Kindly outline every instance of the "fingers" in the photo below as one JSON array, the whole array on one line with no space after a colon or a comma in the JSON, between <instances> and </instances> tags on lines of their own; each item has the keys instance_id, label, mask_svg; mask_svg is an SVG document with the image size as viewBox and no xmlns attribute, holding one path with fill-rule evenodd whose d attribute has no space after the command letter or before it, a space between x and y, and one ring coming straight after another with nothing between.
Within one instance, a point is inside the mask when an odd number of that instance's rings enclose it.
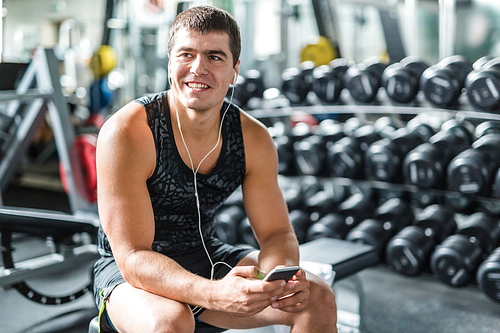
<instances>
[{"instance_id":1,"label":"fingers","mask_svg":"<svg viewBox=\"0 0 500 333\"><path fill-rule=\"evenodd\" d=\"M308 304L309 296L309 289L307 288L294 293L290 293L283 297L272 301L271 307L275 309L279 309L286 312L299 312L306 308Z\"/></svg>"},{"instance_id":2,"label":"fingers","mask_svg":"<svg viewBox=\"0 0 500 333\"><path fill-rule=\"evenodd\" d=\"M262 279L267 275L258 268L254 266L237 266L232 269L233 273L238 276L247 278Z\"/></svg>"}]
</instances>

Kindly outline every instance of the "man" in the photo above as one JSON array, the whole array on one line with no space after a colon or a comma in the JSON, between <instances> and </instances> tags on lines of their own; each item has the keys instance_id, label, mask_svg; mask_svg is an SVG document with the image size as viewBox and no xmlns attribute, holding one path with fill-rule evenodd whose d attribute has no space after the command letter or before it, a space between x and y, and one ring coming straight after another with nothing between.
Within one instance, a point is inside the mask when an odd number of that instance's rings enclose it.
<instances>
[{"instance_id":1,"label":"man","mask_svg":"<svg viewBox=\"0 0 500 333\"><path fill-rule=\"evenodd\" d=\"M263 282L262 275L277 266L293 266L299 263L298 242L289 221L287 209L277 182L277 154L273 142L264 126L235 106L224 101L228 88L237 78L241 45L239 29L233 18L225 11L209 6L198 6L185 11L176 18L169 31L169 66L170 90L129 103L107 120L100 133L97 147L98 203L102 227L99 234L99 246L102 257L95 266L95 296L101 310L100 325L109 325L119 332L193 332L198 322L225 328L248 328L278 324L292 326L292 332L336 332L336 311L334 295L330 287L322 280L301 270L288 282L281 281ZM214 237L214 214L224 201L241 184L246 211L260 245L260 251L238 248L223 244Z\"/></svg>"}]
</instances>

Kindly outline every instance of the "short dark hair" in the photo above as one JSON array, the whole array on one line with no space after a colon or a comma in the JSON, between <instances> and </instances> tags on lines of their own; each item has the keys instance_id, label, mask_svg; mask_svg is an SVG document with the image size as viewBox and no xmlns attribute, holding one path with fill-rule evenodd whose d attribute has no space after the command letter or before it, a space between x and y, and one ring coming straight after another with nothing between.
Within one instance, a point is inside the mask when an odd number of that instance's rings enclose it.
<instances>
[{"instance_id":1,"label":"short dark hair","mask_svg":"<svg viewBox=\"0 0 500 333\"><path fill-rule=\"evenodd\" d=\"M229 37L230 48L233 58L233 67L236 66L240 56L241 50L241 38L239 26L236 21L230 13L222 9L206 5L203 5L192 7L180 13L175 19L169 29L168 42L168 54L170 55L176 40L176 34L179 29L184 28L195 31L201 34L213 32L219 32L226 33Z\"/></svg>"}]
</instances>

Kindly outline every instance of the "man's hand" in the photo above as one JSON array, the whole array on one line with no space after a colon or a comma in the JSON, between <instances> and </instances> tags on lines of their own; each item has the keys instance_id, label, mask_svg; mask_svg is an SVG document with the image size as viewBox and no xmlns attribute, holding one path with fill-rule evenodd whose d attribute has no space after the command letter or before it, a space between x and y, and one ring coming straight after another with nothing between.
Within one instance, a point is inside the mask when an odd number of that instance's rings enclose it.
<instances>
[{"instance_id":1,"label":"man's hand","mask_svg":"<svg viewBox=\"0 0 500 333\"><path fill-rule=\"evenodd\" d=\"M309 290L310 282L307 280L305 271L301 269L294 276L291 280L287 282L284 288L285 292L281 295L276 296L270 299L272 303L271 304L272 307L286 312L290 312L294 313L299 312L306 308L308 304L309 296Z\"/></svg>"},{"instance_id":2,"label":"man's hand","mask_svg":"<svg viewBox=\"0 0 500 333\"><path fill-rule=\"evenodd\" d=\"M215 310L229 313L235 316L251 316L260 312L278 300L283 302L280 298L290 294L290 288L285 281L280 281L264 282L261 280L264 275L259 269L253 266L237 266L230 271L222 280L214 281L211 301ZM302 289L303 284L296 279L292 282L294 286L293 292L295 292L295 285L298 284L297 288ZM287 302L287 307L291 307Z\"/></svg>"}]
</instances>

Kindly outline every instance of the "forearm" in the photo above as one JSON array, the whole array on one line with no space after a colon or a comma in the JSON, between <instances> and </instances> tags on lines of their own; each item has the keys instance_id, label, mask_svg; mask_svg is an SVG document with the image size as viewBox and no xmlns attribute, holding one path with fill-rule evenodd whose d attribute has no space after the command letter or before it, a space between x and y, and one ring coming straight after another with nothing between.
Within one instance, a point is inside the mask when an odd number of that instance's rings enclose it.
<instances>
[{"instance_id":1,"label":"forearm","mask_svg":"<svg viewBox=\"0 0 500 333\"><path fill-rule=\"evenodd\" d=\"M259 265L262 270L267 272L269 271L278 265L293 266L299 264L299 251L297 239L292 229L286 229L284 230L280 230L273 233L264 239L260 241Z\"/></svg>"},{"instance_id":2,"label":"forearm","mask_svg":"<svg viewBox=\"0 0 500 333\"><path fill-rule=\"evenodd\" d=\"M175 261L164 255L150 250L137 250L127 256L119 265L125 280L131 285L136 288L142 289L154 294L158 295L184 303L206 307L210 301L207 296L207 291L211 286L211 281L187 271Z\"/></svg>"}]
</instances>

